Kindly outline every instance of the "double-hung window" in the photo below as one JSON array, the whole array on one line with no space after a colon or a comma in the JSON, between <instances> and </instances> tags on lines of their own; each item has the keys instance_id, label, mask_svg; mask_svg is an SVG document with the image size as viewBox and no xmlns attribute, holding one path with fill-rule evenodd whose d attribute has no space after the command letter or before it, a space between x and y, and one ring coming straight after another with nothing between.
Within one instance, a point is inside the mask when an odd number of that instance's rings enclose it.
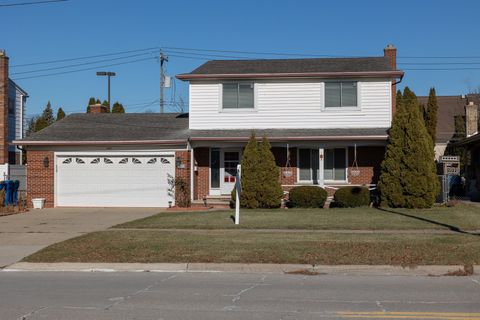
<instances>
[{"instance_id":1,"label":"double-hung window","mask_svg":"<svg viewBox=\"0 0 480 320\"><path fill-rule=\"evenodd\" d=\"M346 148L336 148L334 149L324 149L324 180L337 181L346 181Z\"/></svg>"},{"instance_id":2,"label":"double-hung window","mask_svg":"<svg viewBox=\"0 0 480 320\"><path fill-rule=\"evenodd\" d=\"M357 82L325 82L325 108L340 107L358 107L357 96Z\"/></svg>"},{"instance_id":3,"label":"double-hung window","mask_svg":"<svg viewBox=\"0 0 480 320\"><path fill-rule=\"evenodd\" d=\"M222 94L223 98L222 109L254 109L254 83L237 82L239 83L222 83Z\"/></svg>"}]
</instances>

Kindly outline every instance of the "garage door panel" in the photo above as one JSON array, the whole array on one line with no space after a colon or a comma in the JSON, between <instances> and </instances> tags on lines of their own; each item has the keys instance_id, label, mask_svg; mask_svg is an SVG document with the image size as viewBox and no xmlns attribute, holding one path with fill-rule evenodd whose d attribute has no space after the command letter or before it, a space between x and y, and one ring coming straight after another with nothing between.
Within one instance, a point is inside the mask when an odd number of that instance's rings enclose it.
<instances>
[{"instance_id":1,"label":"garage door panel","mask_svg":"<svg viewBox=\"0 0 480 320\"><path fill-rule=\"evenodd\" d=\"M146 207L165 207L169 205L169 201L175 202L173 195L170 191L175 169L172 156L149 156L123 155L119 157L101 156L103 157L89 156L63 157L57 157L57 206L115 206Z\"/></svg>"}]
</instances>

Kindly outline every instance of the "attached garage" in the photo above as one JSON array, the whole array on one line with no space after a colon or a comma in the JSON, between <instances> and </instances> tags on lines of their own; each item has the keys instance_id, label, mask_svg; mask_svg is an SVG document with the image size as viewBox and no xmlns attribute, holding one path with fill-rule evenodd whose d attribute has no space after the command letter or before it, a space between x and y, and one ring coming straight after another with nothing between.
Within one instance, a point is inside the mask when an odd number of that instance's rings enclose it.
<instances>
[{"instance_id":1,"label":"attached garage","mask_svg":"<svg viewBox=\"0 0 480 320\"><path fill-rule=\"evenodd\" d=\"M56 181L55 192L56 206L72 207L77 206L88 207L167 207L174 204L174 195L175 161L174 153L164 153L145 155L123 153L121 154L74 154L56 155Z\"/></svg>"}]
</instances>

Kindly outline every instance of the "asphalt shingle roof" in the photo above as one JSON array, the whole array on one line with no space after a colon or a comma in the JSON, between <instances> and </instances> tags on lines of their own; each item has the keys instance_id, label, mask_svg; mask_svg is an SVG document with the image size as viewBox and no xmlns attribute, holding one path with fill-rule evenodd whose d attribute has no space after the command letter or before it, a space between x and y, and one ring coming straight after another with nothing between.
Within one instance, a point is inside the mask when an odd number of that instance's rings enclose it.
<instances>
[{"instance_id":1,"label":"asphalt shingle roof","mask_svg":"<svg viewBox=\"0 0 480 320\"><path fill-rule=\"evenodd\" d=\"M26 137L23 141L40 143L44 142L86 142L105 141L115 142L122 141L157 141L178 140L187 141L188 139L197 140L204 138L230 138L234 139L250 137L252 130L248 129L238 130L188 130L188 114L169 113L165 114L127 113L125 114L74 114L67 117L38 132ZM387 128L340 128L336 129L272 129L254 130L259 137L265 135L270 138L279 138L288 137L292 138L315 137L321 138L349 136L387 136Z\"/></svg>"},{"instance_id":2,"label":"asphalt shingle roof","mask_svg":"<svg viewBox=\"0 0 480 320\"><path fill-rule=\"evenodd\" d=\"M205 63L191 72L190 74L245 74L278 73L305 73L328 72L360 72L383 71L392 71L392 68L387 57L363 57L359 58L321 58L299 59L268 59L246 60L213 60Z\"/></svg>"}]
</instances>

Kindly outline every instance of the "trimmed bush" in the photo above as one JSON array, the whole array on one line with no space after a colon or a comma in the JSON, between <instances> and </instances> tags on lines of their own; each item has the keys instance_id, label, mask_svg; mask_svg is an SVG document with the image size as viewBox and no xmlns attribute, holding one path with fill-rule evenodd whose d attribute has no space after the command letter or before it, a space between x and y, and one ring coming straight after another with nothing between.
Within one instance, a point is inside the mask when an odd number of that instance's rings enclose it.
<instances>
[{"instance_id":1,"label":"trimmed bush","mask_svg":"<svg viewBox=\"0 0 480 320\"><path fill-rule=\"evenodd\" d=\"M334 197L335 206L340 207L357 207L366 206L370 205L371 200L370 199L370 192L367 187L351 186L343 187L339 189L335 192Z\"/></svg>"},{"instance_id":2,"label":"trimmed bush","mask_svg":"<svg viewBox=\"0 0 480 320\"><path fill-rule=\"evenodd\" d=\"M327 192L323 188L314 186L299 186L292 188L289 192L289 203L291 207L310 208L323 208L324 205L327 198Z\"/></svg>"}]
</instances>

